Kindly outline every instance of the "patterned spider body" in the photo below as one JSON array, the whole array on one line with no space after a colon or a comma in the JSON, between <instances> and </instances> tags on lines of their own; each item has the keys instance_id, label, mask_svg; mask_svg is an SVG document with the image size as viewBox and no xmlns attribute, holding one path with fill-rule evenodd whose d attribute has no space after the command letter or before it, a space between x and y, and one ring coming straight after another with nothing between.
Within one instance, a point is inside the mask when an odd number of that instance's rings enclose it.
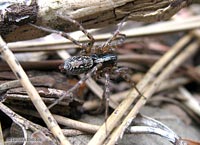
<instances>
[{"instance_id":1,"label":"patterned spider body","mask_svg":"<svg viewBox=\"0 0 200 145\"><path fill-rule=\"evenodd\" d=\"M59 68L62 72L66 72L66 74L71 75L76 75L81 74L90 70L93 66L94 65L93 60L90 56L74 56L72 57L71 57L66 60L65 61L63 65L62 63L59 67Z\"/></svg>"},{"instance_id":2,"label":"patterned spider body","mask_svg":"<svg viewBox=\"0 0 200 145\"><path fill-rule=\"evenodd\" d=\"M116 65L117 59L117 55L115 54L108 53L106 54L93 54L89 56L75 56L68 58L70 59L65 60L64 64L60 65L60 67L59 67L62 72L66 72L66 74L71 75L78 75L83 73L87 73L90 70L95 66L100 63L102 64L102 69L106 67L111 67Z\"/></svg>"},{"instance_id":3,"label":"patterned spider body","mask_svg":"<svg viewBox=\"0 0 200 145\"><path fill-rule=\"evenodd\" d=\"M70 89L65 93L69 95L70 95L85 82L89 78L93 76L100 75L102 75L106 79L104 87L104 92L102 98L107 101L105 101L106 115L107 117L108 111L109 97L110 93L109 86L110 78L110 74L116 74L121 76L126 80L131 83L134 84L128 75L126 71L127 69L120 68L116 67L117 61L117 56L114 52L112 48L114 48L120 44L122 44L125 38L125 35L119 33L122 26L122 24L126 21L127 17L123 18L121 22L119 24L117 29L111 37L104 43L102 45L94 46L95 40L93 36L85 29L83 27L79 22L67 16L64 17L59 15L60 18L69 21L75 25L88 37L89 41L88 43L84 43L75 39L68 34L62 31L56 30L54 30L50 28L46 28L41 26L37 26L33 24L30 24L33 26L44 31L52 33L56 33L68 39L75 44L81 48L82 48L83 53L84 51L86 55L74 56L67 59L63 64L59 66L60 70L68 75L77 75L85 73L85 75ZM63 96L49 106L49 108L50 108L59 103L67 95L63 95ZM142 95L137 88L135 88L138 93L142 96ZM114 41L116 43L111 43ZM96 49L91 49L94 48ZM93 50L94 52L91 51Z\"/></svg>"}]
</instances>

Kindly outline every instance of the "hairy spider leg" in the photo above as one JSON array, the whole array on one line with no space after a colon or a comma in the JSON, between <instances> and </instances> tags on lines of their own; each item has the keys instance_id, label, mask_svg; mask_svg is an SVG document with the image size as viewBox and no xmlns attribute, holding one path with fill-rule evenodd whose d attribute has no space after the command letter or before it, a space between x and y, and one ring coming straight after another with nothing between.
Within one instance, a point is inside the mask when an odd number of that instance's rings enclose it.
<instances>
[{"instance_id":1,"label":"hairy spider leg","mask_svg":"<svg viewBox=\"0 0 200 145\"><path fill-rule=\"evenodd\" d=\"M91 69L85 76L81 78L82 79L78 81L72 88L67 91L66 90L66 94L62 96L53 103L52 104L48 106L48 110L49 109L56 105L57 104L67 96L72 95L73 92L77 89L90 77L102 67L102 63L100 63L98 64Z\"/></svg>"},{"instance_id":2,"label":"hairy spider leg","mask_svg":"<svg viewBox=\"0 0 200 145\"><path fill-rule=\"evenodd\" d=\"M100 48L103 49L107 47L110 48L110 45L112 41L116 39L119 34L122 38L122 40L125 39L125 35L120 33L120 31L123 25L127 18L128 17L124 17L120 23L119 24L116 30L112 36L112 37L107 40Z\"/></svg>"},{"instance_id":3,"label":"hairy spider leg","mask_svg":"<svg viewBox=\"0 0 200 145\"><path fill-rule=\"evenodd\" d=\"M68 39L76 45L80 46L78 47L84 48L85 46L85 44L78 41L73 38L68 34L67 33L62 31L56 30L49 28L44 27L42 26L38 26L34 24L29 24L32 26L38 29L51 33L55 33L60 35Z\"/></svg>"},{"instance_id":4,"label":"hairy spider leg","mask_svg":"<svg viewBox=\"0 0 200 145\"><path fill-rule=\"evenodd\" d=\"M113 71L117 73L121 76L121 77L129 83L132 85L130 86L133 86L137 92L142 98L143 96L145 100L147 98L140 92L136 86L136 85L131 79L131 78L127 73L127 71L130 69L123 67L125 68L118 68Z\"/></svg>"},{"instance_id":5,"label":"hairy spider leg","mask_svg":"<svg viewBox=\"0 0 200 145\"><path fill-rule=\"evenodd\" d=\"M93 47L95 40L93 36L91 36L93 35L89 33L79 22L74 19L70 18L69 16L65 16L57 14L59 15L57 16L64 20L69 21L77 26L88 38L90 40L87 44L87 45L83 47L88 55L88 53L91 53L91 48Z\"/></svg>"},{"instance_id":6,"label":"hairy spider leg","mask_svg":"<svg viewBox=\"0 0 200 145\"><path fill-rule=\"evenodd\" d=\"M117 47L118 49L118 46L123 44L125 40L126 36L125 34L119 33L117 37L114 41L109 43L108 45L103 47L101 46L100 46L96 48L95 49L95 53L101 54L102 52L102 54L110 52L114 52Z\"/></svg>"},{"instance_id":7,"label":"hairy spider leg","mask_svg":"<svg viewBox=\"0 0 200 145\"><path fill-rule=\"evenodd\" d=\"M125 19L124 17L118 26L117 30L114 32L113 36L106 41L101 47L99 47L101 52L103 52L105 47L109 47L106 49L111 49L111 47L116 47L118 45L123 43L125 39L125 34L121 34L120 31L121 27L122 27L124 22L126 21L127 17L125 17ZM87 45L86 47L83 47L85 50L87 54L91 53L91 50L94 44L95 40L93 36L77 21L73 19L68 16L59 15L58 13L58 17L59 17L64 20L69 21L74 24L88 37L90 41ZM113 44L111 44L112 41L118 38L116 37L119 36L117 43Z\"/></svg>"},{"instance_id":8,"label":"hairy spider leg","mask_svg":"<svg viewBox=\"0 0 200 145\"><path fill-rule=\"evenodd\" d=\"M118 36L115 41L110 43L109 46L106 47L109 47L110 49L114 48L115 49L120 45L124 43L126 36L125 34L119 33ZM112 51L113 51L113 50L112 49Z\"/></svg>"}]
</instances>

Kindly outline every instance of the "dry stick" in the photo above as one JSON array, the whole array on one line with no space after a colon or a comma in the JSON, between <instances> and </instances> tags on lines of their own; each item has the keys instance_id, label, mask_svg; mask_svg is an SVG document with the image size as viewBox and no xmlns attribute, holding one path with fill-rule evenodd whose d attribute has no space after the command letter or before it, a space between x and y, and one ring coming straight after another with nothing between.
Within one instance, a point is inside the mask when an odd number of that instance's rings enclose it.
<instances>
[{"instance_id":1,"label":"dry stick","mask_svg":"<svg viewBox=\"0 0 200 145\"><path fill-rule=\"evenodd\" d=\"M101 145L106 138L109 133L115 128L122 117L128 110L138 95L138 94L134 87L130 93L129 93L127 97L114 111L107 120L106 123L109 127L106 133L105 123L102 125L98 131L93 137L88 144L89 145ZM189 35L187 35L177 42L169 52L168 52L154 65L153 66L144 77L136 86L140 92L144 92L142 90L147 86L150 81L154 79L156 74L163 69L166 64L179 52L183 49L182 47L190 41L192 37Z\"/></svg>"},{"instance_id":2,"label":"dry stick","mask_svg":"<svg viewBox=\"0 0 200 145\"><path fill-rule=\"evenodd\" d=\"M110 136L109 139L108 143L105 144L108 145L114 145L117 141L120 136L122 136L125 130L136 116L140 109L152 95L164 79L165 79L171 74L186 60L192 56L197 52L199 45L199 43L198 42L194 42L191 44L183 51L173 60L171 62L161 73L149 87L145 92L144 95L147 98L142 97L139 99L130 112L126 117L120 126L116 128Z\"/></svg>"},{"instance_id":3,"label":"dry stick","mask_svg":"<svg viewBox=\"0 0 200 145\"><path fill-rule=\"evenodd\" d=\"M64 117L60 115L53 114L53 116L59 124L63 125L69 128L77 129L82 131L90 133L94 133L98 130L99 126L98 125L94 125L92 124L86 123L79 121L67 118L68 117ZM31 110L22 110L24 111L20 113L22 113L26 115L29 115L40 118L39 114L35 111ZM15 108L13 109L17 112L18 112L22 111L20 110Z\"/></svg>"},{"instance_id":4,"label":"dry stick","mask_svg":"<svg viewBox=\"0 0 200 145\"><path fill-rule=\"evenodd\" d=\"M64 117L59 115L53 114L53 115L58 122L58 123L66 126L70 128L76 129L90 133L95 133L99 128L99 126L98 125L94 125L92 124L86 123L79 121L78 121Z\"/></svg>"},{"instance_id":5,"label":"dry stick","mask_svg":"<svg viewBox=\"0 0 200 145\"><path fill-rule=\"evenodd\" d=\"M156 35L165 33L176 32L184 31L193 29L198 28L200 27L200 16L196 16L180 21L173 20L161 23L157 23L145 26L134 29L130 29L122 31L122 33L126 34L127 37L129 37L133 35L134 37L143 36L151 36L156 34Z\"/></svg>"},{"instance_id":6,"label":"dry stick","mask_svg":"<svg viewBox=\"0 0 200 145\"><path fill-rule=\"evenodd\" d=\"M199 116L200 116L200 105L198 101L199 100L196 100L192 94L185 88L183 87L179 87L179 91L182 99L183 98L184 99L183 102L184 105L191 110L196 114Z\"/></svg>"},{"instance_id":7,"label":"dry stick","mask_svg":"<svg viewBox=\"0 0 200 145\"><path fill-rule=\"evenodd\" d=\"M50 87L54 84L53 83L52 81L54 80L50 80L51 78L49 76L46 75L40 76L33 77L29 79L32 83L33 84L36 86L38 86L38 83L40 87L42 83L42 80L44 83L44 80L46 84L43 83L43 86L47 86ZM13 81L8 81L4 83L0 84L0 94L5 91L9 89L20 87L21 87L20 81L18 80L11 80Z\"/></svg>"},{"instance_id":8,"label":"dry stick","mask_svg":"<svg viewBox=\"0 0 200 145\"><path fill-rule=\"evenodd\" d=\"M4 41L0 35L0 50L3 57L9 65L12 70L20 81L23 87L24 87L32 101L34 105L40 114L46 124L53 134L59 141L62 145L70 145L69 141L66 139L56 121L53 117L48 109L44 103L36 90L31 83L23 69L19 63L16 59L14 55L9 49L7 45Z\"/></svg>"},{"instance_id":9,"label":"dry stick","mask_svg":"<svg viewBox=\"0 0 200 145\"><path fill-rule=\"evenodd\" d=\"M158 24L153 24L136 28L126 29L128 30L123 30L119 31L123 34L126 34L127 40L126 38L126 42L131 38L139 37L144 36L149 36L173 32L189 30L196 28L200 26L200 16L197 16L179 21L172 20L166 22L162 22ZM8 43L9 49L10 47L13 52L22 52L47 51L51 51L67 49L76 47L77 48L78 47L68 40L55 40L57 41L36 42L32 42L32 43L25 41L10 43ZM96 41L104 41L112 37L112 34L108 33L104 34L93 35ZM81 42L88 41L88 39L80 33L79 32L78 36L81 36L80 40ZM130 39L130 41L132 41L132 39Z\"/></svg>"},{"instance_id":10,"label":"dry stick","mask_svg":"<svg viewBox=\"0 0 200 145\"><path fill-rule=\"evenodd\" d=\"M74 129L62 129L63 134L66 136L70 137L82 135L86 135L89 134L89 133L81 131Z\"/></svg>"}]
</instances>

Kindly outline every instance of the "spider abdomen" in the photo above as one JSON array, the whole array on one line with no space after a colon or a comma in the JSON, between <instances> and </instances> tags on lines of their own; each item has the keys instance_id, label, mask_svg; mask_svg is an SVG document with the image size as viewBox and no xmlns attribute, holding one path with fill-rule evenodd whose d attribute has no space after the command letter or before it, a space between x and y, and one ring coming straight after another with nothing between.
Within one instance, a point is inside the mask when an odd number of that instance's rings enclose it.
<instances>
[{"instance_id":1,"label":"spider abdomen","mask_svg":"<svg viewBox=\"0 0 200 145\"><path fill-rule=\"evenodd\" d=\"M62 72L66 72L66 74L71 75L78 75L83 73L87 73L90 70L95 66L100 63L102 64L101 70L107 67L112 67L116 65L117 61L117 55L115 54L108 53L106 54L93 54L89 56L75 56L71 57L66 60L65 60L64 64L60 65L59 69L60 68Z\"/></svg>"},{"instance_id":2,"label":"spider abdomen","mask_svg":"<svg viewBox=\"0 0 200 145\"><path fill-rule=\"evenodd\" d=\"M80 74L85 73L90 70L93 66L93 59L89 56L74 56L72 57L68 58L70 59L65 60L64 64L60 67L61 70L66 72L66 74L71 75L76 75Z\"/></svg>"}]
</instances>

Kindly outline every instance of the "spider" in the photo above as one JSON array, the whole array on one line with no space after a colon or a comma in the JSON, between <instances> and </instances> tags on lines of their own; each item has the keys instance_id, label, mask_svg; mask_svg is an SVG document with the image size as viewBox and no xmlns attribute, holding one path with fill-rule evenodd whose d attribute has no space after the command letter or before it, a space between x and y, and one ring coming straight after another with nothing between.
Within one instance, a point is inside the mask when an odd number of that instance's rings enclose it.
<instances>
[{"instance_id":1,"label":"spider","mask_svg":"<svg viewBox=\"0 0 200 145\"><path fill-rule=\"evenodd\" d=\"M134 84L128 76L127 73L127 68L118 68L117 65L117 54L113 51L114 46L118 45L118 43L115 44L112 43L113 41L118 39L118 42L120 42L124 41L125 35L121 34L120 30L127 17L123 18L121 22L119 23L118 27L114 33L111 38L109 38L106 42L99 46L94 46L95 39L94 38L79 22L67 16L63 17L64 16L59 16L63 19L69 21L74 24L88 37L90 41L87 43L82 43L78 41L73 38L68 34L62 31L54 30L52 29L34 25L35 24L29 24L37 28L50 33L56 33L61 35L68 39L81 48L82 48L82 54L77 56L73 56L65 60L64 64L61 64L59 67L60 70L68 75L74 75L85 74L72 88L65 92L67 93L61 97L47 108L50 108L59 103L67 95L72 95L73 97L73 92L81 86L88 78L93 76L96 75L104 76L105 78L104 92L102 97L105 102L105 111L106 117L107 119L110 90L109 91L110 75L113 74L118 74L127 81L133 85L135 85ZM136 86L135 88L139 95L143 96L142 95Z\"/></svg>"}]
</instances>

